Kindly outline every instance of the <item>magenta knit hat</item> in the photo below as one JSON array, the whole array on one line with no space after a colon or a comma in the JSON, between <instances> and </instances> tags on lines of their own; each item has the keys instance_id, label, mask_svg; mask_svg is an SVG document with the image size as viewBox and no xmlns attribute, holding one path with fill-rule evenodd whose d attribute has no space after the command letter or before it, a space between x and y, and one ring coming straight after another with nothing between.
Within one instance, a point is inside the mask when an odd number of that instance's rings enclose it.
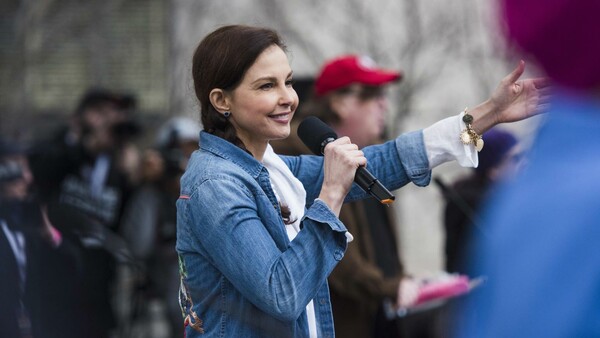
<instances>
[{"instance_id":1,"label":"magenta knit hat","mask_svg":"<svg viewBox=\"0 0 600 338\"><path fill-rule=\"evenodd\" d=\"M532 55L550 78L560 85L570 88L585 90L600 86L600 0L500 0L502 9L502 17L505 23L506 35L509 41L514 43L525 52Z\"/></svg>"}]
</instances>

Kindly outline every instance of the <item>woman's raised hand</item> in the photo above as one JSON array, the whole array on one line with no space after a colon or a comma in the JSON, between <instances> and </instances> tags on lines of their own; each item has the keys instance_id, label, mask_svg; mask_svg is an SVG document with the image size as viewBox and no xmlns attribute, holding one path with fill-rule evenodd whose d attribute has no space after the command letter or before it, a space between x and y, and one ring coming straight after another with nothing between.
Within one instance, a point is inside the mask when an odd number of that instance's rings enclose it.
<instances>
[{"instance_id":1,"label":"woman's raised hand","mask_svg":"<svg viewBox=\"0 0 600 338\"><path fill-rule=\"evenodd\" d=\"M525 62L521 60L515 69L501 80L499 84L488 100L474 108L470 113L474 116L473 128L480 134L486 131L495 125L500 123L513 122L519 121L541 113L547 110L550 97L550 81L546 78L535 78L519 80L525 69Z\"/></svg>"},{"instance_id":2,"label":"woman's raised hand","mask_svg":"<svg viewBox=\"0 0 600 338\"><path fill-rule=\"evenodd\" d=\"M525 62L521 60L515 69L502 80L490 99L494 103L498 110L498 123L519 121L543 112L547 108L547 104L549 97L549 80L545 78L536 78L519 80L525 69Z\"/></svg>"}]
</instances>

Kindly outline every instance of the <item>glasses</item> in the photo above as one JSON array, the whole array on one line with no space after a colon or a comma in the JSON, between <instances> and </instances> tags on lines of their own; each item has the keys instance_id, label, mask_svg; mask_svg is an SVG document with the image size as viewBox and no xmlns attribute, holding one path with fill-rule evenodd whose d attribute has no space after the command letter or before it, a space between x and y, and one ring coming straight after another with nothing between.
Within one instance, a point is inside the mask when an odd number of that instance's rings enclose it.
<instances>
[{"instance_id":1,"label":"glasses","mask_svg":"<svg viewBox=\"0 0 600 338\"><path fill-rule=\"evenodd\" d=\"M358 96L361 101L365 101L373 99L378 99L386 96L385 86L375 86L361 85L359 86L355 86L347 87L339 91L340 94L345 95L354 95Z\"/></svg>"}]
</instances>

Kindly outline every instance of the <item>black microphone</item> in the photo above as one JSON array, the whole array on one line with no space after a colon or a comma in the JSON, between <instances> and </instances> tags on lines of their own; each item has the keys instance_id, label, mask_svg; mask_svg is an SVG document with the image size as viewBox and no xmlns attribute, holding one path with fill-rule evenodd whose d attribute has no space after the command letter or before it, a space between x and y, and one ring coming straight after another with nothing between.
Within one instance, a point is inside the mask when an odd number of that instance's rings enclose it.
<instances>
[{"instance_id":1,"label":"black microphone","mask_svg":"<svg viewBox=\"0 0 600 338\"><path fill-rule=\"evenodd\" d=\"M337 139L337 134L326 124L315 116L309 116L301 122L298 128L298 136L303 142L314 154L323 155L325 146L329 143ZM384 186L364 167L360 166L356 172L354 180L364 191L370 194L382 204L390 204L395 200L395 196Z\"/></svg>"}]
</instances>

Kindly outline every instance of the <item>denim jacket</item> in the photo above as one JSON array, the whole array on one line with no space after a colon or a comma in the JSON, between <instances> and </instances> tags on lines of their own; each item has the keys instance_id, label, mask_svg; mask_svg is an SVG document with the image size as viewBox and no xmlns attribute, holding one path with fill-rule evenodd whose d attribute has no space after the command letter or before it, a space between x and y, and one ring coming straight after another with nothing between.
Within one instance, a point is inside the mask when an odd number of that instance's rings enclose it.
<instances>
[{"instance_id":1,"label":"denim jacket","mask_svg":"<svg viewBox=\"0 0 600 338\"><path fill-rule=\"evenodd\" d=\"M301 222L302 229L294 241L289 241L281 215L278 202L272 189L267 169L247 152L218 137L202 132L199 151L194 153L181 180L181 195L177 202L177 249L180 259L181 282L180 301L186 325L186 337L262 337L309 337L306 308L310 300L314 300L319 337L334 337L334 332L327 278L344 254L347 244L345 233L347 229L324 203L317 199L323 180L323 157L306 155L296 157L281 156L291 171L303 184L307 193L307 210ZM421 131L405 134L393 141L363 149L368 161L370 171L390 190L397 189L411 181L420 186L428 185L430 174ZM355 183L345 200L349 201L368 197Z\"/></svg>"}]
</instances>

